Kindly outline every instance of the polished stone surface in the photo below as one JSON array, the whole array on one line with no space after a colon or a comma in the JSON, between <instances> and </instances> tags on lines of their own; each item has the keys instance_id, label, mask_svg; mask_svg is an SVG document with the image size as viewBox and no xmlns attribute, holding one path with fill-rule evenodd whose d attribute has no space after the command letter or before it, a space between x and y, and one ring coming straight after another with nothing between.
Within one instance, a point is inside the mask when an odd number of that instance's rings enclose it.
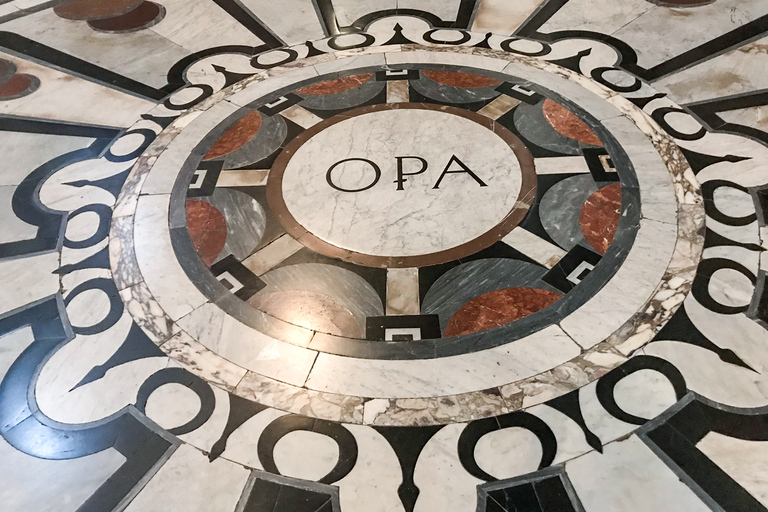
<instances>
[{"instance_id":1,"label":"polished stone surface","mask_svg":"<svg viewBox=\"0 0 768 512\"><path fill-rule=\"evenodd\" d=\"M11 512L396 512L529 511L548 512L767 511L768 390L766 256L768 192L765 52L768 0L567 0L281 0L65 0L14 0L0 3L0 144L5 162L0 178L0 507Z\"/></svg>"}]
</instances>

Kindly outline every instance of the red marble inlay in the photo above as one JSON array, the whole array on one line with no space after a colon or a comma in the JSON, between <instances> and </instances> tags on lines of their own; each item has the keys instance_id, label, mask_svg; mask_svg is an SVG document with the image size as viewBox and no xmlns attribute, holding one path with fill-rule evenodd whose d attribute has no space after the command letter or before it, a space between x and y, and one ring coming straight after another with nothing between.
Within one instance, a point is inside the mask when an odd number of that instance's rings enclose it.
<instances>
[{"instance_id":1,"label":"red marble inlay","mask_svg":"<svg viewBox=\"0 0 768 512\"><path fill-rule=\"evenodd\" d=\"M257 111L253 111L241 119L225 132L214 144L204 156L204 160L211 160L228 154L238 149L254 137L260 129L262 121L261 114Z\"/></svg>"},{"instance_id":2,"label":"red marble inlay","mask_svg":"<svg viewBox=\"0 0 768 512\"><path fill-rule=\"evenodd\" d=\"M109 32L126 32L138 30L156 24L161 16L163 12L160 6L154 2L146 1L133 10L125 14L104 19L88 21L88 25L93 29Z\"/></svg>"},{"instance_id":3,"label":"red marble inlay","mask_svg":"<svg viewBox=\"0 0 768 512\"><path fill-rule=\"evenodd\" d=\"M422 70L423 75L432 80L441 84L456 87L468 88L493 87L501 84L502 82L496 79L489 77L474 74L458 72L427 70Z\"/></svg>"},{"instance_id":4,"label":"red marble inlay","mask_svg":"<svg viewBox=\"0 0 768 512\"><path fill-rule=\"evenodd\" d=\"M125 14L137 8L145 0L67 0L55 6L54 9L55 14L62 18L73 20L92 20L109 18Z\"/></svg>"},{"instance_id":5,"label":"red marble inlay","mask_svg":"<svg viewBox=\"0 0 768 512\"><path fill-rule=\"evenodd\" d=\"M223 249L227 239L227 225L226 220L219 210L206 202L187 199L186 206L187 227L195 249L205 264L211 266Z\"/></svg>"},{"instance_id":6,"label":"red marble inlay","mask_svg":"<svg viewBox=\"0 0 768 512\"><path fill-rule=\"evenodd\" d=\"M542 109L547 122L559 133L571 139L587 144L598 146L602 146L602 143L595 133L576 115L561 105L547 98L543 104Z\"/></svg>"},{"instance_id":7,"label":"red marble inlay","mask_svg":"<svg viewBox=\"0 0 768 512\"><path fill-rule=\"evenodd\" d=\"M560 299L562 294L535 288L507 288L483 294L465 303L453 316L449 322L444 334L447 337L468 334L504 325L523 318L543 309Z\"/></svg>"},{"instance_id":8,"label":"red marble inlay","mask_svg":"<svg viewBox=\"0 0 768 512\"><path fill-rule=\"evenodd\" d=\"M297 93L305 96L316 95L324 95L338 93L353 89L367 82L374 75L371 73L365 73L356 75L329 80L310 85L297 90Z\"/></svg>"},{"instance_id":9,"label":"red marble inlay","mask_svg":"<svg viewBox=\"0 0 768 512\"><path fill-rule=\"evenodd\" d=\"M27 90L32 84L32 80L30 76L25 74L17 74L13 76L6 82L0 86L0 99L12 97L20 94Z\"/></svg>"},{"instance_id":10,"label":"red marble inlay","mask_svg":"<svg viewBox=\"0 0 768 512\"><path fill-rule=\"evenodd\" d=\"M612 242L616 232L621 215L621 187L619 183L614 183L600 189L589 197L582 207L579 220L582 232L586 240L595 250L604 255Z\"/></svg>"}]
</instances>

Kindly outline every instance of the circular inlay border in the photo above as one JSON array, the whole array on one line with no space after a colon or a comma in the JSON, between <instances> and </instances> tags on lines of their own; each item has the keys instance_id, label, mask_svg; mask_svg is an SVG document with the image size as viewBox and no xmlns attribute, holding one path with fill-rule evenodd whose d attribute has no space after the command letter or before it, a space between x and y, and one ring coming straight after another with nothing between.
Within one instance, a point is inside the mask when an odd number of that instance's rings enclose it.
<instances>
[{"instance_id":1,"label":"circular inlay border","mask_svg":"<svg viewBox=\"0 0 768 512\"><path fill-rule=\"evenodd\" d=\"M443 263L461 258L485 248L501 239L523 220L535 198L536 190L536 176L533 156L518 137L492 119L470 111L449 106L421 103L393 103L356 108L318 123L300 134L287 145L272 167L267 184L267 196L270 206L288 233L310 249L327 256L369 267L398 268L418 267ZM290 160L301 146L318 133L344 120L375 112L411 109L428 110L448 113L471 121L486 128L499 137L511 148L518 160L521 170L522 182L515 205L502 221L479 237L455 247L443 251L415 256L397 257L377 256L342 249L325 241L309 231L295 219L286 204L282 192L283 176Z\"/></svg>"},{"instance_id":2,"label":"circular inlay border","mask_svg":"<svg viewBox=\"0 0 768 512\"><path fill-rule=\"evenodd\" d=\"M665 258L661 281L640 284L651 292L632 316L615 329L615 311L609 309L606 324L589 322L595 310L606 309L621 291L606 287L598 293L598 298L563 321L526 339L533 342L560 338L580 342L580 352L557 366L528 375L507 368L488 376L489 370L511 358L505 347L434 360L381 362L378 371L391 377L394 388L383 387L379 395L364 393L330 393L329 383L317 383L308 373L301 381L274 374L280 359L291 360L290 354L280 353L259 370L246 370L225 360L190 335L195 330L176 322L192 311L203 310L207 301L191 284L185 286L181 266L156 272L139 263L139 241L149 234L160 235L153 246L170 247L170 226L154 226L148 231L142 225L147 216L141 203L157 203L155 211L167 211L179 164L167 165L181 155L170 147L186 138L186 144L199 140L200 134L188 129L205 110L208 124L220 122L236 109L285 86L321 74L314 68L337 58L327 55L306 60L296 69L274 69L248 79L210 98L175 121L152 145L134 167L117 205L110 242L111 262L116 281L134 319L161 347L193 372L237 394L274 407L328 419L347 421L351 418L338 417L338 406L345 410L366 403L365 411L378 409L382 412L401 398L419 396L424 407L440 408L445 399L426 390L414 394L402 382L423 379L429 384L431 377L462 368L484 373L479 379L462 379L458 386L435 386L454 394L449 399L467 406L450 420L472 419L478 412L471 404L484 401L483 415L498 414L524 406L504 395L535 381L542 384L551 398L585 384L622 363L631 352L648 342L677 308L690 289L692 277L701 254L704 215L700 194L692 171L673 142L648 117L628 101L577 74L548 63L483 49L467 48L446 50L413 46L391 47L354 52L356 57L385 55L387 64L402 65L411 62L440 62L451 65L478 66L479 59L492 71L519 75L522 70L534 79L581 104L590 91L613 105L597 116L614 132L623 132L619 140L623 147L634 146L633 155L654 168L657 161L645 150L652 143L665 165L666 180L672 179L675 192L671 210L666 195L658 193L661 175L639 176L645 219L657 230L667 223L677 221L677 237L670 260ZM336 377L355 378L372 375L370 367L358 366L358 375L337 364L338 356L316 353L312 368L331 363ZM301 396L336 404L329 410L298 411L294 402ZM570 382L554 376L559 368L592 369L586 381ZM603 339L586 342L566 326L568 320L587 325ZM242 333L265 342L271 350L280 352L287 344L247 328ZM158 287L158 277L173 280L174 293L163 293ZM381 422L379 413L364 418L352 417L352 422ZM394 370L389 363L409 363L411 369ZM553 87L552 74L566 79ZM379 396L383 402L366 400L360 396ZM438 372L428 371L438 360L441 364ZM336 385L349 386L349 380L336 379ZM641 138L632 134L638 127L646 134ZM354 365L362 361L354 358L340 358ZM152 168L163 159L164 165Z\"/></svg>"}]
</instances>

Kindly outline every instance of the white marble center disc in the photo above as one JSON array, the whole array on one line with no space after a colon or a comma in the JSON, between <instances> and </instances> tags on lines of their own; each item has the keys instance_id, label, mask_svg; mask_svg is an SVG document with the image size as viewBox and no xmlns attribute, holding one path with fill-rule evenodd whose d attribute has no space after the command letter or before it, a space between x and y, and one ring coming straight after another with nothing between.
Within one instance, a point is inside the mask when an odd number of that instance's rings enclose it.
<instances>
[{"instance_id":1,"label":"white marble center disc","mask_svg":"<svg viewBox=\"0 0 768 512\"><path fill-rule=\"evenodd\" d=\"M522 172L517 157L507 142L488 128L472 120L444 111L428 109L397 109L370 112L335 123L316 134L299 147L285 168L282 185L284 205L297 222L317 238L340 248L373 256L406 257L445 251L476 239L502 222L514 208L521 190ZM400 159L404 182L398 183L398 157L420 157ZM425 166L426 171L413 175Z\"/></svg>"}]
</instances>

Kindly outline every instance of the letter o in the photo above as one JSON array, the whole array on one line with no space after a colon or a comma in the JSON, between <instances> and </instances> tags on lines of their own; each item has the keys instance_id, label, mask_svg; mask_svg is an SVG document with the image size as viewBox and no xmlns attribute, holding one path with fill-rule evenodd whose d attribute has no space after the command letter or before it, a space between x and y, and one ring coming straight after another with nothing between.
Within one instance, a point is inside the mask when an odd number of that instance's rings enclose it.
<instances>
[{"instance_id":1,"label":"letter o","mask_svg":"<svg viewBox=\"0 0 768 512\"><path fill-rule=\"evenodd\" d=\"M371 188L377 184L381 177L381 170L375 163L369 160L361 158L348 158L335 163L331 166L326 173L326 181L334 189L344 192L359 192L367 190ZM373 169L375 173L375 179L368 185L362 188L356 189L345 189L338 186L332 181L332 171L341 164L350 161L360 161L368 163Z\"/></svg>"}]
</instances>

